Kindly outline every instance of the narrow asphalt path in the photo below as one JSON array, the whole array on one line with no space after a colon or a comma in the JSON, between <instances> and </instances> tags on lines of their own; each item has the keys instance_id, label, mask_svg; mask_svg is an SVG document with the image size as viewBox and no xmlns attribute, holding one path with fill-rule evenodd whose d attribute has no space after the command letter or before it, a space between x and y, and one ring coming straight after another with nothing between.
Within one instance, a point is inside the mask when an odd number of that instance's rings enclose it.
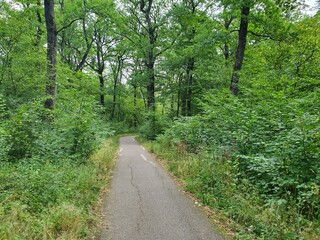
<instances>
[{"instance_id":1,"label":"narrow asphalt path","mask_svg":"<svg viewBox=\"0 0 320 240\"><path fill-rule=\"evenodd\" d=\"M125 137L120 140L120 154L114 174L110 193L108 197L107 208L105 213L108 224L107 228L103 230L101 237L104 240L223 240L222 236L215 232L208 219L203 212L199 210L191 200L180 191L167 173L159 166L148 152L135 141L134 137Z\"/></svg>"}]
</instances>

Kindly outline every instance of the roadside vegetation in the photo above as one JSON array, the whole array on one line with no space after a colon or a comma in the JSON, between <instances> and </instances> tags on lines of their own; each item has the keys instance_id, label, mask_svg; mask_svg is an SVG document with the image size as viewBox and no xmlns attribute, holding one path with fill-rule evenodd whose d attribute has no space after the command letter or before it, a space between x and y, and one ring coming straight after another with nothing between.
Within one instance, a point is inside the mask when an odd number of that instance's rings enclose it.
<instances>
[{"instance_id":1,"label":"roadside vegetation","mask_svg":"<svg viewBox=\"0 0 320 240\"><path fill-rule=\"evenodd\" d=\"M148 148L167 164L168 169L185 183L185 189L193 194L204 204L222 213L233 221L237 239L318 239L320 235L320 191L319 186L320 152L319 91L304 94L299 90L299 98L289 98L275 93L267 100L261 98L266 94L263 89L254 97L248 97L236 98L221 94L216 97L210 97L203 105L203 114L193 117L182 118L176 122L153 142L147 144ZM268 94L272 93L272 88L268 88Z\"/></svg>"},{"instance_id":2,"label":"roadside vegetation","mask_svg":"<svg viewBox=\"0 0 320 240\"><path fill-rule=\"evenodd\" d=\"M97 206L101 192L109 183L109 175L115 160L117 145L117 141L111 139L106 141L86 160L84 160L80 163L73 159L63 158L58 160L54 160L35 158L22 160L18 163L11 163L7 162L1 164L0 175L1 180L0 185L1 194L0 199L0 238L8 240L14 239L86 239L92 235L100 220L99 215L99 210Z\"/></svg>"},{"instance_id":3,"label":"roadside vegetation","mask_svg":"<svg viewBox=\"0 0 320 240\"><path fill-rule=\"evenodd\" d=\"M68 101L61 101L54 111L45 109L39 101L30 102L21 105L17 108L10 107L7 100L1 98L0 115L0 205L0 239L8 240L19 239L87 239L99 221L96 209L100 194L109 182L108 178L115 159L118 146L117 140L113 138L114 131L97 115L99 108L94 107L94 101L89 97L82 97L80 101L77 94L73 94L75 89L61 91L61 96L68 96Z\"/></svg>"}]
</instances>

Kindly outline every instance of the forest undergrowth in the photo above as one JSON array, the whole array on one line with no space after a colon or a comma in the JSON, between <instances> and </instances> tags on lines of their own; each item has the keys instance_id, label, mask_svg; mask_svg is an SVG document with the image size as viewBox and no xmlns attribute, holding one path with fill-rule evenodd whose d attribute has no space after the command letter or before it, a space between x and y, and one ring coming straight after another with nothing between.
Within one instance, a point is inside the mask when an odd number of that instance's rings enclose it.
<instances>
[{"instance_id":1,"label":"forest undergrowth","mask_svg":"<svg viewBox=\"0 0 320 240\"><path fill-rule=\"evenodd\" d=\"M108 185L110 170L113 166L119 142L113 136L114 131L97 114L97 109L94 102L90 101L90 97L82 101L74 97L60 103L55 111L47 110L42 107L42 101L37 101L23 105L15 109L8 109L8 102L0 101L0 228L0 239L10 240L17 239L86 239L91 235L100 220L96 209L101 191ZM70 90L63 93L68 96Z\"/></svg>"},{"instance_id":2,"label":"forest undergrowth","mask_svg":"<svg viewBox=\"0 0 320 240\"><path fill-rule=\"evenodd\" d=\"M177 120L159 136L156 141L146 143L149 149L166 162L167 168L185 183L185 189L195 195L204 204L222 213L233 221L233 226L237 234L237 239L319 239L320 233L319 219L320 215L319 167L319 136L319 91L315 92L299 99L291 99L285 98L279 94L267 100L250 97L235 98L222 94L214 97L210 96L202 103L203 109L203 114L192 117L187 117Z\"/></svg>"},{"instance_id":3,"label":"forest undergrowth","mask_svg":"<svg viewBox=\"0 0 320 240\"><path fill-rule=\"evenodd\" d=\"M92 231L100 220L95 209L100 193L109 181L108 176L113 165L118 143L114 140L108 140L99 147L87 162L79 163L69 159L64 159L57 162L47 161L43 161L39 159L30 159L22 161L18 163L2 163L0 170L0 189L2 193L0 197L0 239L85 239L92 234Z\"/></svg>"}]
</instances>

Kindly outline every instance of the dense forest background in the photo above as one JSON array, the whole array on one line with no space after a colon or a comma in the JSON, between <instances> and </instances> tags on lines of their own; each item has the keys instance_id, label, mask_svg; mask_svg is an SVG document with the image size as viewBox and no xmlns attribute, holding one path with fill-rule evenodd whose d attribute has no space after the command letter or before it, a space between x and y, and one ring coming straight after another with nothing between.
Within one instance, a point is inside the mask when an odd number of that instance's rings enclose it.
<instances>
[{"instance_id":1,"label":"dense forest background","mask_svg":"<svg viewBox=\"0 0 320 240\"><path fill-rule=\"evenodd\" d=\"M138 132L145 139L157 141L152 150L170 159L169 168L184 179L187 188L201 199L203 203L221 211L234 222L245 227L235 227L239 239L315 239L319 236L320 200L320 13L306 15L306 2L293 0L126 0L120 1L102 0L15 0L0 2L0 223L0 239L57 239L79 239L89 235L89 225L93 221L90 212L101 188L101 162L88 160L105 139L118 134ZM114 149L110 156L115 153L115 146L109 142L107 148ZM56 219L62 219L66 226Z\"/></svg>"}]
</instances>

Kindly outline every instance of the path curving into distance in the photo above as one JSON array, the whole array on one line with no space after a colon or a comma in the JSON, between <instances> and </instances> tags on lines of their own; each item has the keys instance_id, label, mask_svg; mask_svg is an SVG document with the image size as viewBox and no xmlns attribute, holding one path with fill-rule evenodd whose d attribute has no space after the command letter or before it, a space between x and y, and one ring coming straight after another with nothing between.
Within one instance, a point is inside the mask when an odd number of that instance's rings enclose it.
<instances>
[{"instance_id":1,"label":"path curving into distance","mask_svg":"<svg viewBox=\"0 0 320 240\"><path fill-rule=\"evenodd\" d=\"M112 181L111 190L108 197L105 214L108 225L103 231L101 236L101 240L220 240L224 239L221 235L214 230L206 215L193 203L193 201L182 193L171 178L144 148L138 144L134 137L125 137L120 139L120 150L119 157Z\"/></svg>"}]
</instances>

